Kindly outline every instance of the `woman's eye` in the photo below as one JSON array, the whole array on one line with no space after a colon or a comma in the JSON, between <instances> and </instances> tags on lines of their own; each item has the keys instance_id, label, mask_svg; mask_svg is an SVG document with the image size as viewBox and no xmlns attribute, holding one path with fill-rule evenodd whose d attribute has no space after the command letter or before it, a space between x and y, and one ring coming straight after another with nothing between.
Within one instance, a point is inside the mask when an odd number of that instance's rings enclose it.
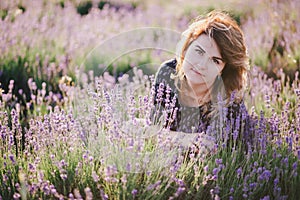
<instances>
[{"instance_id":1,"label":"woman's eye","mask_svg":"<svg viewBox=\"0 0 300 200\"><path fill-rule=\"evenodd\" d=\"M203 55L205 52L198 49L196 49L196 52L201 55Z\"/></svg>"},{"instance_id":2,"label":"woman's eye","mask_svg":"<svg viewBox=\"0 0 300 200\"><path fill-rule=\"evenodd\" d=\"M213 62L218 65L220 64L219 60L214 58L213 57Z\"/></svg>"}]
</instances>

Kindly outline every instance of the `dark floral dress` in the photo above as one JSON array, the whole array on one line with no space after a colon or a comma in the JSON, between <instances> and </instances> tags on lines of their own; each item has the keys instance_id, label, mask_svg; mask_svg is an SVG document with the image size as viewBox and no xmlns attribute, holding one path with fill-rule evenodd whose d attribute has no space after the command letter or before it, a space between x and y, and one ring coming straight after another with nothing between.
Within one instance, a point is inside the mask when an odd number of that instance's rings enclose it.
<instances>
[{"instance_id":1,"label":"dark floral dress","mask_svg":"<svg viewBox=\"0 0 300 200\"><path fill-rule=\"evenodd\" d=\"M225 134L231 134L233 137L240 137L241 130L243 133L243 138L246 137L249 139L247 135L249 131L249 126L247 126L249 116L243 101L239 103L232 103L228 106L222 109L223 117L211 117L212 108L211 103L198 107L192 107L181 105L178 99L179 92L172 78L171 80L171 74L175 74L177 64L176 59L172 59L163 63L160 67L155 78L155 84L154 107L151 116L153 123L163 123L164 126L170 128L170 130L188 133L198 133L203 132L216 136L225 137ZM237 134L237 136L233 136L233 132Z\"/></svg>"}]
</instances>

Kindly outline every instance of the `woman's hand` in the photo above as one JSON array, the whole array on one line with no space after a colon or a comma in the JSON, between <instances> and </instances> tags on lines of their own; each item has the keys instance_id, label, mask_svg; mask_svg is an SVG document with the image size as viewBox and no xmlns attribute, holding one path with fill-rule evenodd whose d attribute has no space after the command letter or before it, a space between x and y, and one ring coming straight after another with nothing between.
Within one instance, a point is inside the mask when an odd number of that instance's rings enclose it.
<instances>
[{"instance_id":1,"label":"woman's hand","mask_svg":"<svg viewBox=\"0 0 300 200\"><path fill-rule=\"evenodd\" d=\"M215 152L215 139L212 137L207 135L203 132L199 133L188 133L180 132L170 131L170 135L173 139L171 140L174 145L183 147L185 149L189 149L194 152L198 154L205 154Z\"/></svg>"},{"instance_id":2,"label":"woman's hand","mask_svg":"<svg viewBox=\"0 0 300 200\"><path fill-rule=\"evenodd\" d=\"M211 153L216 151L215 146L215 139L212 137L207 135L203 132L199 133L190 133L180 132L168 130L164 128L160 125L153 125L147 126L145 119L135 119L135 122L131 121L126 122L123 127L123 131L125 131L129 134L131 132L135 132L135 137L143 138L147 141L156 141L158 135L160 137L160 141L168 140L171 147L181 147L185 149L193 151L199 154L204 154Z\"/></svg>"},{"instance_id":3,"label":"woman's hand","mask_svg":"<svg viewBox=\"0 0 300 200\"><path fill-rule=\"evenodd\" d=\"M216 141L214 137L206 135L205 133L202 133L198 136L200 136L193 144L195 148L195 153L202 155L204 154L215 153L216 151Z\"/></svg>"}]
</instances>

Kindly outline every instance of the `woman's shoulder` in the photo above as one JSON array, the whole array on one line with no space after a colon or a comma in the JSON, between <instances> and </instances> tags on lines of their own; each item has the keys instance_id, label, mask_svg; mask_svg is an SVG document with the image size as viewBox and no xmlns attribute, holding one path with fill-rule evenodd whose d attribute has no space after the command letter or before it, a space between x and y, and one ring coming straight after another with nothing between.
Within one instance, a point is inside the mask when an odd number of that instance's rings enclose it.
<instances>
[{"instance_id":1,"label":"woman's shoulder","mask_svg":"<svg viewBox=\"0 0 300 200\"><path fill-rule=\"evenodd\" d=\"M174 58L169 60L168 60L162 63L161 66L162 67L166 68L170 68L174 70L176 69L177 60Z\"/></svg>"},{"instance_id":2,"label":"woman's shoulder","mask_svg":"<svg viewBox=\"0 0 300 200\"><path fill-rule=\"evenodd\" d=\"M173 81L172 79L171 81L171 74L174 74L176 71L176 66L177 62L176 59L171 59L162 63L159 68L156 74L156 83L159 82L164 82L169 84L172 85Z\"/></svg>"},{"instance_id":3,"label":"woman's shoulder","mask_svg":"<svg viewBox=\"0 0 300 200\"><path fill-rule=\"evenodd\" d=\"M158 70L158 74L164 73L168 74L176 72L175 71L177 62L175 58L173 59L171 59L166 61L161 64Z\"/></svg>"}]
</instances>

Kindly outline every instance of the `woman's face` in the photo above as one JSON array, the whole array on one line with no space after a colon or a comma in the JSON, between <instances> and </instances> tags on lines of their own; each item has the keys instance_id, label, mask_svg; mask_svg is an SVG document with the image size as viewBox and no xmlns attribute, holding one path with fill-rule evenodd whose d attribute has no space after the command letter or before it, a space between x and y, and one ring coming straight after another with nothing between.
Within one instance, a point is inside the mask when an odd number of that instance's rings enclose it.
<instances>
[{"instance_id":1,"label":"woman's face","mask_svg":"<svg viewBox=\"0 0 300 200\"><path fill-rule=\"evenodd\" d=\"M214 39L209 37L205 34L201 34L198 38L191 43L187 50L183 61L182 68L189 84L192 86L193 85L198 87L202 87L207 89L211 88L218 74L220 74L223 69L225 65L217 45Z\"/></svg>"}]
</instances>

